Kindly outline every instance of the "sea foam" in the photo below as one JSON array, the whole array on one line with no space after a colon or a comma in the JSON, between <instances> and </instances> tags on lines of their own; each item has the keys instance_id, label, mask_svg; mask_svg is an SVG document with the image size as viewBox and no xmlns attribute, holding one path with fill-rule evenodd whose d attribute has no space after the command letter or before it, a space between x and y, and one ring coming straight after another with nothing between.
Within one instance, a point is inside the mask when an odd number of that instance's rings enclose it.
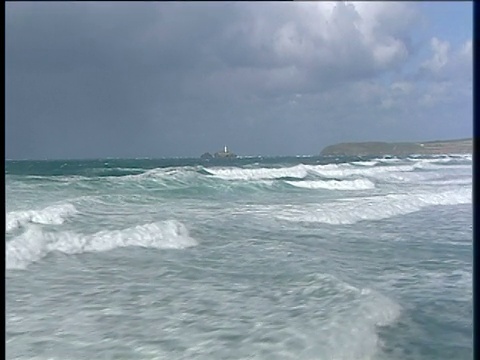
<instances>
[{"instance_id":1,"label":"sea foam","mask_svg":"<svg viewBox=\"0 0 480 360\"><path fill-rule=\"evenodd\" d=\"M311 189L316 189L339 190L363 190L372 189L376 186L373 182L367 179L357 179L355 180L345 180L341 181L335 180L331 180L323 181L325 180L307 181L285 181L290 185L297 187Z\"/></svg>"},{"instance_id":2,"label":"sea foam","mask_svg":"<svg viewBox=\"0 0 480 360\"><path fill-rule=\"evenodd\" d=\"M344 164L310 165L301 164L290 167L274 168L256 168L252 169L238 168L208 168L207 171L216 177L227 180L250 180L273 179L282 179L286 178L303 179L310 175L315 177L330 178L346 178L353 175L362 176L372 176L379 173L402 171L410 172L415 170L413 165L384 166L378 167L370 165L361 166L357 166L348 163Z\"/></svg>"},{"instance_id":3,"label":"sea foam","mask_svg":"<svg viewBox=\"0 0 480 360\"><path fill-rule=\"evenodd\" d=\"M377 291L367 288L358 288L329 274L317 274L308 277L310 281L305 281L301 286L294 290L293 296L298 299L303 299L302 305L310 303L316 302L318 310L312 313L311 317L315 319L320 318L324 321L316 321L315 331L306 340L301 358L350 359L372 359L379 350L379 340L377 332L377 326L385 326L393 323L398 319L401 312L400 305ZM311 322L307 321L301 326L305 327L312 326ZM295 308L300 305L293 305ZM329 309L327 313L324 309Z\"/></svg>"},{"instance_id":4,"label":"sea foam","mask_svg":"<svg viewBox=\"0 0 480 360\"><path fill-rule=\"evenodd\" d=\"M352 224L360 221L369 220L379 220L415 212L429 206L444 205L472 204L472 199L471 188L460 188L455 190L449 190L437 193L399 194L394 194L364 198L355 198L341 199L334 202L321 204L308 204L301 206L293 206L288 208L276 209L277 218L290 221L307 222L318 222L338 225L341 224Z\"/></svg>"},{"instance_id":5,"label":"sea foam","mask_svg":"<svg viewBox=\"0 0 480 360\"><path fill-rule=\"evenodd\" d=\"M308 175L307 168L305 165L300 164L292 167L276 168L257 168L253 169L231 168L208 168L207 171L216 177L227 180L262 180L271 179L292 178L303 179Z\"/></svg>"},{"instance_id":6,"label":"sea foam","mask_svg":"<svg viewBox=\"0 0 480 360\"><path fill-rule=\"evenodd\" d=\"M34 223L48 225L48 224L59 225L64 223L65 219L78 213L77 209L72 204L67 203L63 204L53 205L40 210L13 211L6 214L6 232L9 233L16 229L29 223Z\"/></svg>"},{"instance_id":7,"label":"sea foam","mask_svg":"<svg viewBox=\"0 0 480 360\"><path fill-rule=\"evenodd\" d=\"M132 246L161 249L180 249L197 245L197 241L190 236L188 230L183 223L173 220L150 223L120 230L102 231L89 235L66 231L62 232L50 232L43 230L38 226L32 225L22 234L6 243L6 269L23 269L31 263L39 260L51 252L58 251L67 254L78 254L88 252L99 252L111 250L116 248Z\"/></svg>"}]
</instances>

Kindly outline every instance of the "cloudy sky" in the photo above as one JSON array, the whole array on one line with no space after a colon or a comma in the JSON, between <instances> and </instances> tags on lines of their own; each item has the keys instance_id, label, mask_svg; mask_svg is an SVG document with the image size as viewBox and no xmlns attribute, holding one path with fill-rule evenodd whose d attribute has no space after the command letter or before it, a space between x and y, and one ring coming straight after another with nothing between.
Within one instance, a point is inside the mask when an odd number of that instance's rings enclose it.
<instances>
[{"instance_id":1,"label":"cloudy sky","mask_svg":"<svg viewBox=\"0 0 480 360\"><path fill-rule=\"evenodd\" d=\"M472 2L431 3L409 2L302 2L298 3L252 2L146 2L142 3L86 2L11 2L6 4L6 159L199 156L206 151L215 152L226 144L239 155L278 155L317 154L328 144L351 141L416 141L472 137Z\"/></svg>"}]
</instances>

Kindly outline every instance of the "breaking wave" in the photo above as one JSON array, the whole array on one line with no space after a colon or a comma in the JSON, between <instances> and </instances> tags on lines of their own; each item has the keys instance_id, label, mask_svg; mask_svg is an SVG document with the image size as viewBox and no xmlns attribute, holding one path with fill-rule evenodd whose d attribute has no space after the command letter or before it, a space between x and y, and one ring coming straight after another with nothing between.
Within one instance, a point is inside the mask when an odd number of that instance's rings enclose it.
<instances>
[{"instance_id":1,"label":"breaking wave","mask_svg":"<svg viewBox=\"0 0 480 360\"><path fill-rule=\"evenodd\" d=\"M367 179L358 179L354 180L345 180L341 181L337 180L331 180L323 181L325 180L309 181L285 181L290 185L297 187L311 189L317 189L340 190L364 190L371 189L375 188L375 184L371 181Z\"/></svg>"},{"instance_id":2,"label":"breaking wave","mask_svg":"<svg viewBox=\"0 0 480 360\"><path fill-rule=\"evenodd\" d=\"M282 220L302 222L318 222L337 225L342 224L352 224L361 221L369 220L371 221L384 219L399 215L402 215L418 211L426 207L440 205L449 205L472 204L472 195L470 187L461 189L444 191L440 193L400 194L395 194L366 198L357 198L341 199L334 202L317 205L310 204L301 207L296 206L285 209L276 209L277 217Z\"/></svg>"},{"instance_id":3,"label":"breaking wave","mask_svg":"<svg viewBox=\"0 0 480 360\"><path fill-rule=\"evenodd\" d=\"M6 214L6 232L8 233L29 223L34 223L48 225L48 224L59 225L64 223L65 219L78 213L77 209L72 204L66 203L68 204L62 204L49 206L41 210L12 211Z\"/></svg>"},{"instance_id":4,"label":"breaking wave","mask_svg":"<svg viewBox=\"0 0 480 360\"><path fill-rule=\"evenodd\" d=\"M282 294L286 298L306 299L300 305L292 299L289 304L293 310L310 303L315 303L318 310L311 313L310 316L317 321L304 321L302 327L313 330L314 336L306 338L301 358L348 359L372 359L379 351L379 338L376 327L392 324L399 318L402 310L398 303L378 292L368 288L359 288L328 274L315 274L310 276L294 288L289 290L289 294ZM344 305L342 306L334 306L331 303ZM293 354L294 350L285 349ZM328 313L323 311L323 309L329 309ZM319 316L324 321L318 321Z\"/></svg>"},{"instance_id":5,"label":"breaking wave","mask_svg":"<svg viewBox=\"0 0 480 360\"><path fill-rule=\"evenodd\" d=\"M92 190L101 185L116 188L127 186L132 189L145 189L174 190L201 187L215 189L230 189L231 185L243 184L255 190L259 184L264 189L268 188L266 181L285 181L291 186L313 189L351 190L362 189L373 189L378 181L383 182L396 182L415 181L440 176L440 170L462 172L471 170L471 163L468 157L463 157L443 156L445 157L421 158L410 157L405 159L391 158L382 158L333 164L301 164L286 166L276 165L276 167L259 167L259 163L231 166L214 166L210 167L201 165L150 168L146 169L127 167L114 168L115 173L111 173L112 169L103 172L102 176L90 177L76 175L47 177L43 176L29 175L27 179L37 179L47 183L69 186L71 185L81 190ZM345 180L350 182L339 182ZM271 182L269 186L275 184Z\"/></svg>"},{"instance_id":6,"label":"breaking wave","mask_svg":"<svg viewBox=\"0 0 480 360\"><path fill-rule=\"evenodd\" d=\"M301 164L292 167L278 168L258 168L254 169L232 168L208 168L207 171L214 176L226 180L256 180L289 178L304 179L308 174L307 167Z\"/></svg>"},{"instance_id":7,"label":"breaking wave","mask_svg":"<svg viewBox=\"0 0 480 360\"><path fill-rule=\"evenodd\" d=\"M108 251L116 248L133 246L140 247L162 249L180 249L197 245L197 241L191 237L185 225L174 220L150 223L120 230L101 231L90 235L86 235L73 232L48 232L37 226L31 226L21 235L6 243L6 269L23 269L31 263L41 259L51 252L57 251L67 254L79 254L87 252L99 252Z\"/></svg>"}]
</instances>

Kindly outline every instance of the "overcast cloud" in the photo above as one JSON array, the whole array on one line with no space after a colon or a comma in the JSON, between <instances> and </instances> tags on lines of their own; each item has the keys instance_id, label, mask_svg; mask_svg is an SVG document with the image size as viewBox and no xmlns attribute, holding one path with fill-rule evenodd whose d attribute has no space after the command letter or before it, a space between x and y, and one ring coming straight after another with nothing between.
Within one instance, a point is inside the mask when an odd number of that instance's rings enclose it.
<instances>
[{"instance_id":1,"label":"overcast cloud","mask_svg":"<svg viewBox=\"0 0 480 360\"><path fill-rule=\"evenodd\" d=\"M429 4L380 2L312 2L290 3L219 2L205 3L189 2L101 3L97 2L41 3L12 2L6 5L6 158L74 158L198 156L206 151L217 151L227 143L237 154L254 155L318 154L326 145L347 141L409 141L472 137L472 3ZM440 28L439 8L446 12L456 7L460 9ZM446 35L448 31L455 31L455 36Z\"/></svg>"}]
</instances>

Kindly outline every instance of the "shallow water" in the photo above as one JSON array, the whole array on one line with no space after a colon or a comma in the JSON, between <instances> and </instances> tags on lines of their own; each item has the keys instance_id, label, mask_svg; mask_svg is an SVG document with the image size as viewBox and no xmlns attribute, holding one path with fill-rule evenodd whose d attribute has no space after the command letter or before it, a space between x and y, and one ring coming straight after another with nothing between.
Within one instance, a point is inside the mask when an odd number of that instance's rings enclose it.
<instances>
[{"instance_id":1,"label":"shallow water","mask_svg":"<svg viewBox=\"0 0 480 360\"><path fill-rule=\"evenodd\" d=\"M385 158L255 158L204 162L193 159L165 159L58 161L6 161L6 359L432 359L472 359L472 160L470 155L448 155L435 157Z\"/></svg>"}]
</instances>

